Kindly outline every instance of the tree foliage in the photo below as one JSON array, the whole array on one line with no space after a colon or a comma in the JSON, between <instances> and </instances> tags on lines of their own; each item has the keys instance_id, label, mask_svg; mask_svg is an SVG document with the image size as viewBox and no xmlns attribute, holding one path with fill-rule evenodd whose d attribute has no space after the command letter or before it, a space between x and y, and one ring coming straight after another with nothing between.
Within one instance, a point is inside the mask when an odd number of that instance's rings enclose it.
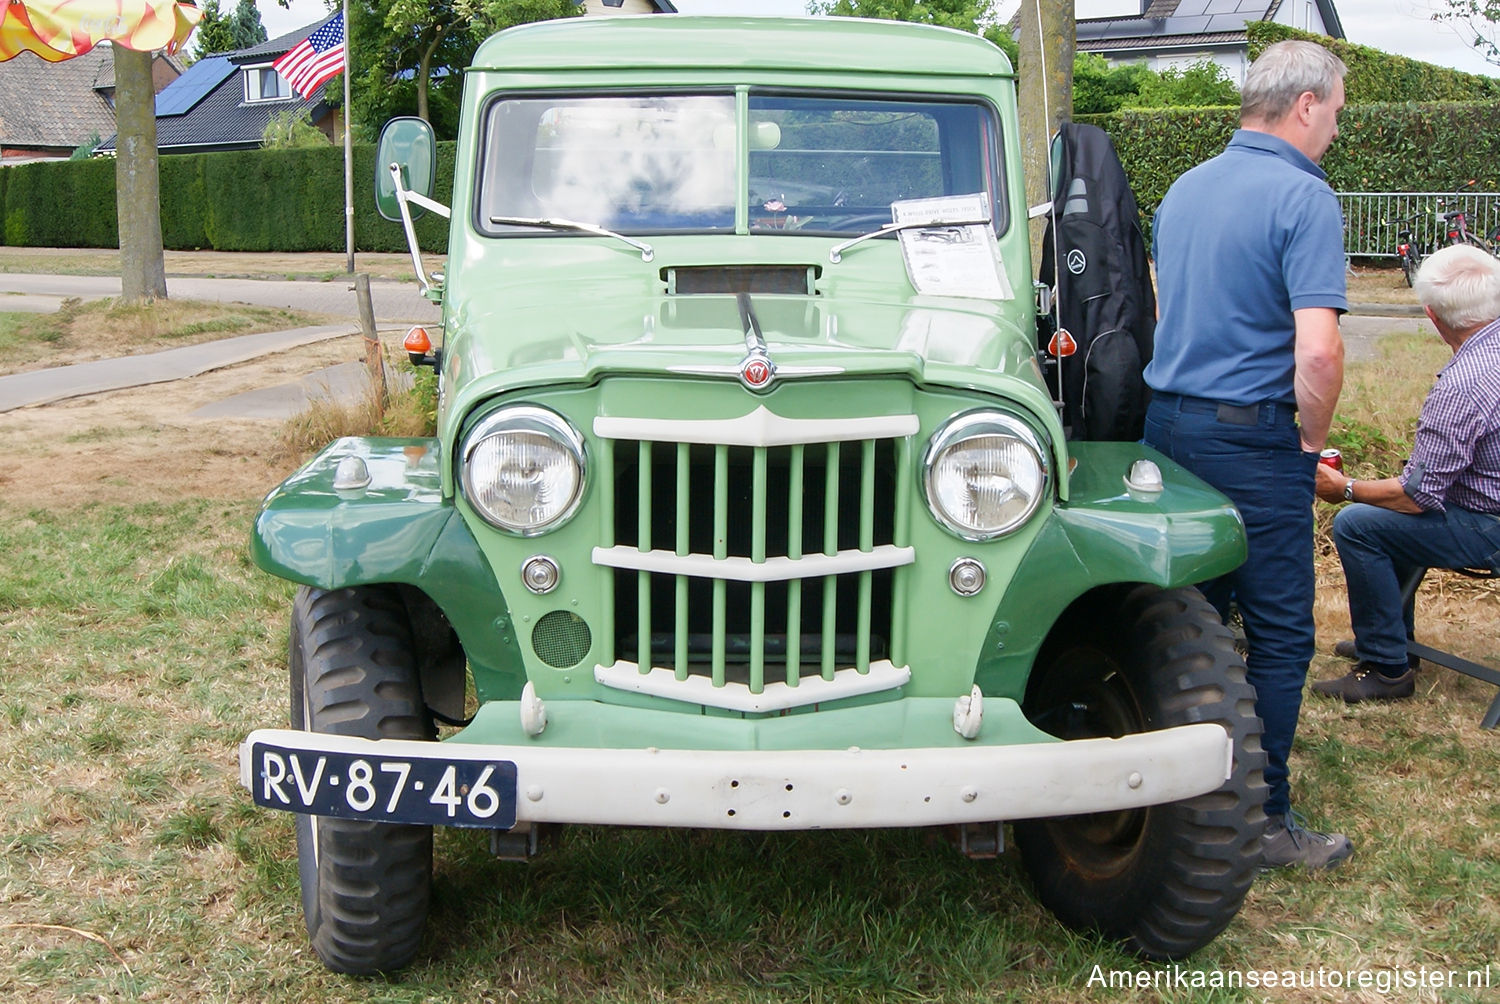
<instances>
[{"instance_id":1,"label":"tree foliage","mask_svg":"<svg viewBox=\"0 0 1500 1004\"><path fill-rule=\"evenodd\" d=\"M268 39L255 0L239 0L232 12L223 12L219 0L206 0L201 7L202 17L194 35L196 54L201 56L252 47Z\"/></svg>"},{"instance_id":2,"label":"tree foliage","mask_svg":"<svg viewBox=\"0 0 1500 1004\"><path fill-rule=\"evenodd\" d=\"M328 146L332 143L328 136L312 123L310 109L287 109L271 116L263 132L262 147L266 149L292 149L309 147Z\"/></svg>"},{"instance_id":3,"label":"tree foliage","mask_svg":"<svg viewBox=\"0 0 1500 1004\"><path fill-rule=\"evenodd\" d=\"M1140 78L1140 85L1136 94L1125 99L1121 106L1128 108L1205 107L1240 105L1240 94L1223 66L1210 60L1201 60L1184 68L1170 67L1159 72L1146 71Z\"/></svg>"},{"instance_id":4,"label":"tree foliage","mask_svg":"<svg viewBox=\"0 0 1500 1004\"><path fill-rule=\"evenodd\" d=\"M461 87L461 71L470 63L479 44L491 34L514 25L581 14L580 8L570 0L350 0L351 88L356 134L371 139L382 123L396 115L417 115L428 120L442 139L456 136Z\"/></svg>"},{"instance_id":5,"label":"tree foliage","mask_svg":"<svg viewBox=\"0 0 1500 1004\"><path fill-rule=\"evenodd\" d=\"M1434 20L1445 22L1459 27L1461 31L1472 38L1471 44L1487 62L1500 66L1500 0L1446 0L1450 9L1432 14Z\"/></svg>"},{"instance_id":6,"label":"tree foliage","mask_svg":"<svg viewBox=\"0 0 1500 1004\"><path fill-rule=\"evenodd\" d=\"M936 25L981 35L1005 51L1014 66L1018 58L1018 45L1001 21L994 0L812 0L808 6L809 13L834 16L870 18Z\"/></svg>"},{"instance_id":7,"label":"tree foliage","mask_svg":"<svg viewBox=\"0 0 1500 1004\"><path fill-rule=\"evenodd\" d=\"M1140 93L1146 76L1155 76L1144 64L1133 63L1112 65L1103 56L1093 53L1078 53L1075 57L1073 83L1073 110L1075 114L1104 114L1119 110Z\"/></svg>"}]
</instances>

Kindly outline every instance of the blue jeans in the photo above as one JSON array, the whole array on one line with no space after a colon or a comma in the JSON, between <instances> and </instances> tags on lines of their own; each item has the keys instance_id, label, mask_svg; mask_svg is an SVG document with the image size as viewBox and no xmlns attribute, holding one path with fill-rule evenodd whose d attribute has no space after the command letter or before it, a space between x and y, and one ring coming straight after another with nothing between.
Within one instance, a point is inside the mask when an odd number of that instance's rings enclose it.
<instances>
[{"instance_id":1,"label":"blue jeans","mask_svg":"<svg viewBox=\"0 0 1500 1004\"><path fill-rule=\"evenodd\" d=\"M1345 506L1334 519L1333 535L1347 583L1350 615L1359 659L1399 666L1407 661L1407 639L1413 635L1412 606L1402 607L1402 586L1417 568L1494 568L1500 556L1500 517L1450 506L1444 511L1405 514L1366 504Z\"/></svg>"},{"instance_id":2,"label":"blue jeans","mask_svg":"<svg viewBox=\"0 0 1500 1004\"><path fill-rule=\"evenodd\" d=\"M1269 403L1227 414L1215 401L1158 392L1147 410L1144 440L1230 498L1244 520L1248 545L1247 561L1231 573L1198 586L1224 617L1234 601L1243 619L1248 646L1248 678L1257 692L1256 710L1263 723L1263 745L1267 754L1267 815L1284 814L1290 810L1288 757L1293 743L1308 666L1314 650L1313 502L1317 454L1303 452L1293 409L1289 405Z\"/></svg>"}]
</instances>

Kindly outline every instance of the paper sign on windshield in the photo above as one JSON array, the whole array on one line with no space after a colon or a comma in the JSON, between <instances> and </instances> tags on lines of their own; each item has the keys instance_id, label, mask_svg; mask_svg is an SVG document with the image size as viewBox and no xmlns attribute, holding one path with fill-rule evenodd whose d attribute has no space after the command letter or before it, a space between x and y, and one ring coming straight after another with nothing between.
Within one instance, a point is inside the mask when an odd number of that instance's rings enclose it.
<instances>
[{"instance_id":1,"label":"paper sign on windshield","mask_svg":"<svg viewBox=\"0 0 1500 1004\"><path fill-rule=\"evenodd\" d=\"M899 231L899 237L907 273L917 293L963 297L994 299L1012 299L1014 295L1002 268L995 235L992 226L971 221L991 218L987 194L977 194L897 201L892 204L893 221L898 224L931 222L933 226Z\"/></svg>"}]
</instances>

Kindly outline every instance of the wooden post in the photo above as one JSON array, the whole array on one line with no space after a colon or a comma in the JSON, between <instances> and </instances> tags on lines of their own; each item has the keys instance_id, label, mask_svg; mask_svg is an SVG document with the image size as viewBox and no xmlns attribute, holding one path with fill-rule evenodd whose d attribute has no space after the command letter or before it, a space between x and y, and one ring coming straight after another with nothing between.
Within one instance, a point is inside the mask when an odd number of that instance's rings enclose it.
<instances>
[{"instance_id":1,"label":"wooden post","mask_svg":"<svg viewBox=\"0 0 1500 1004\"><path fill-rule=\"evenodd\" d=\"M383 417L387 400L387 391L384 372L383 354L376 327L368 273L359 273L354 276L356 296L360 318L360 325L365 344L365 358L378 415Z\"/></svg>"}]
</instances>

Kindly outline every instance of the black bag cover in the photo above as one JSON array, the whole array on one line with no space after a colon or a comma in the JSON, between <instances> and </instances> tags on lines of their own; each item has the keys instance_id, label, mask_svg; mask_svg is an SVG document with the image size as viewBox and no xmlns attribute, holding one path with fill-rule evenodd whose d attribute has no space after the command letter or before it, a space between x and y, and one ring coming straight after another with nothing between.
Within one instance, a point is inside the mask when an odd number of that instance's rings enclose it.
<instances>
[{"instance_id":1,"label":"black bag cover","mask_svg":"<svg viewBox=\"0 0 1500 1004\"><path fill-rule=\"evenodd\" d=\"M1137 204L1119 159L1107 134L1096 126L1064 122L1053 147L1058 182L1044 240L1040 278L1049 285L1056 281L1053 323L1072 334L1078 349L1051 369L1055 397L1059 372L1062 384L1063 420L1074 439L1132 441L1141 438L1149 392L1142 373L1153 352L1156 306Z\"/></svg>"}]
</instances>

